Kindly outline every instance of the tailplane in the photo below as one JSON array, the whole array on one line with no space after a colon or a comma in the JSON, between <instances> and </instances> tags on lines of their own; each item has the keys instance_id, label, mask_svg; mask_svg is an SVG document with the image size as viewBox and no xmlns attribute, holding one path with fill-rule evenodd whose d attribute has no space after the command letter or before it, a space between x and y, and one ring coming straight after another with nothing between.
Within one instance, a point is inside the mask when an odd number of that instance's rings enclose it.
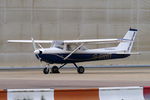
<instances>
[{"instance_id":1,"label":"tailplane","mask_svg":"<svg viewBox=\"0 0 150 100\"><path fill-rule=\"evenodd\" d=\"M138 30L136 29L132 29L130 28L129 30L123 38L123 39L128 40L130 41L118 43L120 44L117 46L117 48L120 52L121 51L128 53L132 53L131 52L133 46L134 40L136 36Z\"/></svg>"}]
</instances>

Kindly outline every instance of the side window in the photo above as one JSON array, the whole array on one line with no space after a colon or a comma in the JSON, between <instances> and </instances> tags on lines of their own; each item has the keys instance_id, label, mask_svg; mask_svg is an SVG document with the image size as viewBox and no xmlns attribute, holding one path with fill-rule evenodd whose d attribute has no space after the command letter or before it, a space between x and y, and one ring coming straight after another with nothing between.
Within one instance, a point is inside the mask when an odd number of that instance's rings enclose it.
<instances>
[{"instance_id":1,"label":"side window","mask_svg":"<svg viewBox=\"0 0 150 100\"><path fill-rule=\"evenodd\" d=\"M67 45L67 51L71 51L71 49L70 45Z\"/></svg>"},{"instance_id":2,"label":"side window","mask_svg":"<svg viewBox=\"0 0 150 100\"><path fill-rule=\"evenodd\" d=\"M68 44L66 47L67 52L68 51L72 51L76 49L79 45L75 44ZM86 50L86 48L85 47L81 47L77 50Z\"/></svg>"},{"instance_id":3,"label":"side window","mask_svg":"<svg viewBox=\"0 0 150 100\"><path fill-rule=\"evenodd\" d=\"M73 44L68 44L66 48L68 48L65 50L70 51L72 51L76 49L77 47L77 45Z\"/></svg>"},{"instance_id":4,"label":"side window","mask_svg":"<svg viewBox=\"0 0 150 100\"><path fill-rule=\"evenodd\" d=\"M55 46L60 49L63 49L63 47L64 46L60 45Z\"/></svg>"}]
</instances>

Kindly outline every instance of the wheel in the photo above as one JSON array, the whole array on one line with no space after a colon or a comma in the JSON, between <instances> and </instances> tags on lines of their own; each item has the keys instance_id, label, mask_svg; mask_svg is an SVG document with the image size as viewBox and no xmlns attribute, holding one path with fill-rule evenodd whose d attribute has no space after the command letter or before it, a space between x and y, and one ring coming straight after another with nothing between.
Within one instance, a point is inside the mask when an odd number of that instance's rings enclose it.
<instances>
[{"instance_id":1,"label":"wheel","mask_svg":"<svg viewBox=\"0 0 150 100\"><path fill-rule=\"evenodd\" d=\"M51 73L59 73L59 68L57 66L53 66L51 70Z\"/></svg>"},{"instance_id":2,"label":"wheel","mask_svg":"<svg viewBox=\"0 0 150 100\"><path fill-rule=\"evenodd\" d=\"M49 72L49 67L48 69L47 67L43 69L43 73L46 74L50 73Z\"/></svg>"},{"instance_id":3,"label":"wheel","mask_svg":"<svg viewBox=\"0 0 150 100\"><path fill-rule=\"evenodd\" d=\"M77 70L79 74L83 74L85 70L84 67L80 66L79 66Z\"/></svg>"}]
</instances>

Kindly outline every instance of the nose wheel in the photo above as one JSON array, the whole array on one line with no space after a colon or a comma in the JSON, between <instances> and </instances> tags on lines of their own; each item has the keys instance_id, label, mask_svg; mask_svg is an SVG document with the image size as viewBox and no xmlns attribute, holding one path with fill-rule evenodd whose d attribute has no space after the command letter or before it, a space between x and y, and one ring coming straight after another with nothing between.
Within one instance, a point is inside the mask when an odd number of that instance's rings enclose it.
<instances>
[{"instance_id":1,"label":"nose wheel","mask_svg":"<svg viewBox=\"0 0 150 100\"><path fill-rule=\"evenodd\" d=\"M51 69L51 73L60 73L59 70L60 69L56 66L53 66ZM49 74L49 68L47 67L46 66L43 70L44 75L45 74Z\"/></svg>"},{"instance_id":2,"label":"nose wheel","mask_svg":"<svg viewBox=\"0 0 150 100\"><path fill-rule=\"evenodd\" d=\"M45 67L43 70L43 72L44 74L48 74L49 72L49 68Z\"/></svg>"}]
</instances>

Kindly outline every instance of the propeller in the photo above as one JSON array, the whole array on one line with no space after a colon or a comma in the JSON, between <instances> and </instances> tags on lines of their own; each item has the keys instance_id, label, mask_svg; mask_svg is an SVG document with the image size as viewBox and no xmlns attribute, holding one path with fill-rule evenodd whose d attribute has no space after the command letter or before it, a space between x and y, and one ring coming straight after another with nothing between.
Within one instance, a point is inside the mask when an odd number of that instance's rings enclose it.
<instances>
[{"instance_id":1,"label":"propeller","mask_svg":"<svg viewBox=\"0 0 150 100\"><path fill-rule=\"evenodd\" d=\"M32 42L34 51L34 53L36 56L40 61L42 64L42 59L40 58L38 54L42 54L42 51L37 49L35 42L33 38L34 37L31 38ZM39 43L40 47L44 48L40 45Z\"/></svg>"},{"instance_id":2,"label":"propeller","mask_svg":"<svg viewBox=\"0 0 150 100\"><path fill-rule=\"evenodd\" d=\"M32 36L31 40L32 38L33 49L36 50L37 50L35 42Z\"/></svg>"}]
</instances>

